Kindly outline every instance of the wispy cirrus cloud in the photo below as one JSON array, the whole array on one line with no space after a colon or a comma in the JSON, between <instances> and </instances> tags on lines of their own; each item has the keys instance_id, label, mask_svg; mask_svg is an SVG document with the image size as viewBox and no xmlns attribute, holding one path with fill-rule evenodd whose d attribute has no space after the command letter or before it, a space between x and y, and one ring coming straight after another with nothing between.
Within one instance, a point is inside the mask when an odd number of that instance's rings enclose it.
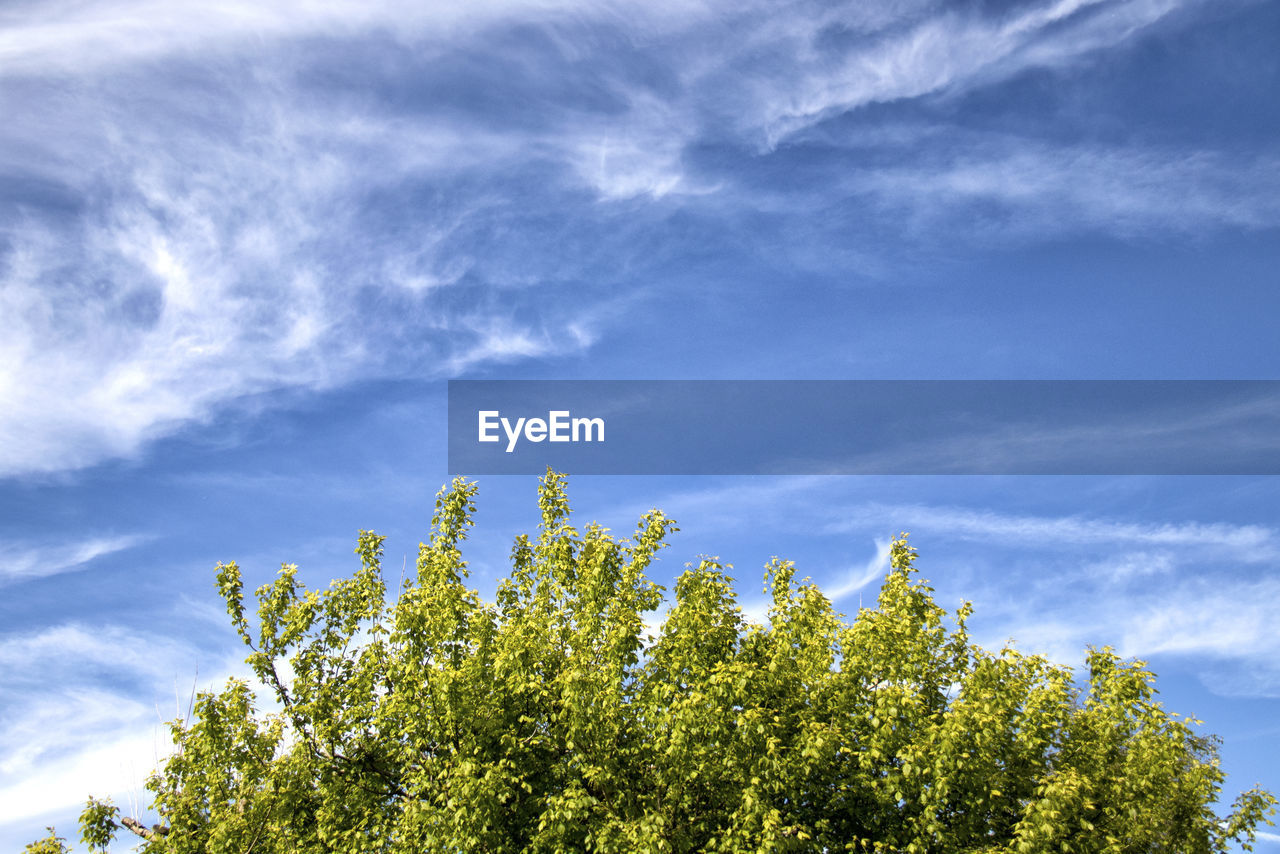
<instances>
[{"instance_id":1,"label":"wispy cirrus cloud","mask_svg":"<svg viewBox=\"0 0 1280 854\"><path fill-rule=\"evenodd\" d=\"M944 122L926 126L913 143L826 138L836 155L813 195L755 180L760 165L824 129L827 119L866 107L993 86L1025 70L1087 63L1197 0L1066 0L1016 3L999 14L924 2L821 5L488 2L460 7L291 2L268 9L237 4L180 12L149 0L98 0L89 3L11 4L0 29L0 112L23 118L0 131L0 312L7 324L0 355L0 477L72 469L127 455L254 395L279 389L323 390L374 377L436 377L581 353L602 340L620 315L610 304L647 288L659 258L679 267L679 243L644 240L644 229L686 208L711 228L733 228L745 212L764 211L798 238L794 258L866 255L856 234L833 238L811 224L812 210L871 201L884 216L924 234L944 221L1001 238L1088 229L1181 232L1207 224L1259 229L1277 221L1275 163L1261 155L1243 166L1226 152L1054 145L1035 136L961 135ZM973 206L995 206L995 218L971 217Z\"/></svg>"},{"instance_id":2,"label":"wispy cirrus cloud","mask_svg":"<svg viewBox=\"0 0 1280 854\"><path fill-rule=\"evenodd\" d=\"M0 543L0 587L28 579L41 578L84 569L97 558L129 549L149 539L139 535L95 537L75 543L35 545L14 542Z\"/></svg>"},{"instance_id":3,"label":"wispy cirrus cloud","mask_svg":"<svg viewBox=\"0 0 1280 854\"><path fill-rule=\"evenodd\" d=\"M944 228L1003 242L1054 233L1097 232L1134 237L1229 228L1252 230L1273 227L1280 218L1280 160L1262 155L1243 158L1216 152L1083 144L1067 145L989 135L976 138L958 133L955 148L934 160L862 173L849 188L851 193L868 195L895 211L922 233Z\"/></svg>"},{"instance_id":4,"label":"wispy cirrus cloud","mask_svg":"<svg viewBox=\"0 0 1280 854\"><path fill-rule=\"evenodd\" d=\"M1002 539L1036 543L1048 547L1118 544L1127 545L1229 549L1233 555L1256 563L1276 559L1279 539L1274 529L1265 526L1191 522L1175 523L1141 523L1076 516L1062 517L1027 516L957 507L891 504L868 504L851 508L844 513L850 520L831 524L826 530L834 532L864 527L873 520L881 519L893 525L911 527L947 536L981 541Z\"/></svg>"},{"instance_id":5,"label":"wispy cirrus cloud","mask_svg":"<svg viewBox=\"0 0 1280 854\"><path fill-rule=\"evenodd\" d=\"M865 565L851 569L843 580L828 583L822 587L823 592L832 602L838 602L854 593L860 592L881 579L889 569L890 545L889 540L876 540L875 549L872 557L868 559Z\"/></svg>"},{"instance_id":6,"label":"wispy cirrus cloud","mask_svg":"<svg viewBox=\"0 0 1280 854\"><path fill-rule=\"evenodd\" d=\"M866 105L908 99L1010 75L1031 66L1056 64L1129 37L1137 28L1155 21L1182 4L1174 0L1107 3L1103 0L1060 0L1052 3L1023 5L1004 16L988 17L968 11L933 10L923 18L890 21L869 41L858 40L867 33L849 29L836 15L812 21L816 26L791 36L801 57L794 76L780 86L773 80L757 85L757 100L762 106L762 125L770 145L824 118ZM837 51L841 36L863 42L861 49ZM1108 7L1107 23L1100 26L1090 13L1100 6Z\"/></svg>"},{"instance_id":7,"label":"wispy cirrus cloud","mask_svg":"<svg viewBox=\"0 0 1280 854\"><path fill-rule=\"evenodd\" d=\"M712 95L696 102L699 108L723 119L739 133L770 150L809 127L860 108L936 95L952 95L991 85L1036 68L1058 69L1084 62L1095 53L1119 46L1176 13L1195 9L1202 0L1057 0L1008 4L997 11L929 2L903 2L868 4L792 4L791 14L768 15L757 5L726 16L732 36L715 55L688 62L686 79L698 82L697 91Z\"/></svg>"},{"instance_id":8,"label":"wispy cirrus cloud","mask_svg":"<svg viewBox=\"0 0 1280 854\"><path fill-rule=\"evenodd\" d=\"M1196 673L1208 689L1225 696L1280 697L1280 640L1274 631L1274 606L1280 587L1274 579L1210 572L1211 578L1195 578L1199 565L1194 560L1176 563L1173 571L1142 579L1142 584L1124 576L1125 565L1134 561L1124 554L1117 559L1115 575L1074 576L1069 570L1027 584L1019 596L987 592L993 606L980 610L978 622L983 642L994 646L1011 637L1019 646L1070 664L1078 664L1085 646L1111 645L1123 657L1178 662L1181 667Z\"/></svg>"},{"instance_id":9,"label":"wispy cirrus cloud","mask_svg":"<svg viewBox=\"0 0 1280 854\"><path fill-rule=\"evenodd\" d=\"M949 609L968 599L976 604L969 628L981 644L996 649L1011 638L1022 651L1045 654L1065 664L1080 664L1087 645L1111 645L1124 656L1177 662L1217 694L1280 697L1280 636L1274 630L1274 605L1280 594L1274 570L1280 563L1280 532L1273 526L1212 521L1117 518L1103 514L1028 514L1001 508L865 499L895 479L787 477L764 478L666 495L658 503L686 526L718 532L734 543L764 531L772 541L780 536L834 538L852 559L835 567L800 563L797 575L812 577L837 608L849 612L849 597L859 593L868 606L887 567L887 535L906 530L921 554L918 567L936 590L935 601ZM764 600L753 600L748 610L759 619L768 609Z\"/></svg>"},{"instance_id":10,"label":"wispy cirrus cloud","mask_svg":"<svg viewBox=\"0 0 1280 854\"><path fill-rule=\"evenodd\" d=\"M1077 663L1086 646L1109 644L1126 657L1172 657L1198 673L1205 684L1221 694L1280 697L1280 636L1272 629L1280 584L1269 571L1280 561L1280 533L1268 526L1194 522L1154 523L1083 517L1022 516L992 511L915 505L863 505L849 514L863 525L878 517L916 533L915 542L961 540L979 545L983 557L962 557L968 588L956 591L980 604L973 623L983 642L994 647L1012 637L1022 648L1047 654L1066 663ZM943 576L938 585L949 592L954 585ZM851 530L859 525L837 524L831 530ZM938 580L937 571L924 571Z\"/></svg>"},{"instance_id":11,"label":"wispy cirrus cloud","mask_svg":"<svg viewBox=\"0 0 1280 854\"><path fill-rule=\"evenodd\" d=\"M593 333L579 311L510 317L525 299L516 292L488 317L452 307L458 296L441 296L477 266L469 289L505 291L501 262L476 260L472 248L494 224L485 194L443 207L417 204L412 195L455 171L508 164L510 143L481 141L383 117L328 119L264 93L262 101L231 101L187 121L208 122L217 130L206 136L188 125L175 134L168 118L93 113L108 129L107 140L81 140L74 132L57 180L82 206L74 216L32 202L8 222L0 272L0 309L11 328L1 345L0 475L76 468L109 457L133 454L144 443L249 395L280 388L332 388L358 375L443 375L480 365L571 351L586 345ZM60 122L86 118L66 113L24 132L61 141ZM181 111L174 92L151 93L163 109ZM412 222L387 227L398 207Z\"/></svg>"},{"instance_id":12,"label":"wispy cirrus cloud","mask_svg":"<svg viewBox=\"0 0 1280 854\"><path fill-rule=\"evenodd\" d=\"M116 625L94 625L72 622L34 632L0 637L0 677L7 689L0 703L0 781L20 781L0 784L0 797L5 805L3 825L79 805L87 795L130 795L146 803L140 785L171 748L165 722L186 716L195 678L201 691L208 685L220 688L227 674L246 672L244 667L224 654L211 654L190 642ZM216 679L196 678L199 672L220 674Z\"/></svg>"},{"instance_id":13,"label":"wispy cirrus cloud","mask_svg":"<svg viewBox=\"0 0 1280 854\"><path fill-rule=\"evenodd\" d=\"M724 197L784 221L807 210L868 209L923 244L951 239L990 246L1024 245L1045 239L1104 234L1112 239L1137 240L1260 232L1280 224L1280 162L1269 148L1254 145L1235 151L1140 141L1065 140L1051 136L918 121L911 122L811 127L795 135L795 153L785 149L775 156L790 156L799 170L804 157L829 162L831 175L824 182L796 187L763 179L725 187Z\"/></svg>"},{"instance_id":14,"label":"wispy cirrus cloud","mask_svg":"<svg viewBox=\"0 0 1280 854\"><path fill-rule=\"evenodd\" d=\"M590 18L662 30L707 16L711 4L682 2L589 4L576 0L482 0L463 7L446 4L327 2L288 0L268 6L245 2L222 3L215 6L185 10L154 0L99 0L95 2L39 4L40 14L32 14L37 4L15 4L0 35L0 66L26 73L56 71L85 72L120 64L161 58L180 51L219 49L238 50L247 42L266 47L277 41L318 37L346 37L374 31L389 31L404 41L443 42L463 38L512 21L552 23Z\"/></svg>"}]
</instances>

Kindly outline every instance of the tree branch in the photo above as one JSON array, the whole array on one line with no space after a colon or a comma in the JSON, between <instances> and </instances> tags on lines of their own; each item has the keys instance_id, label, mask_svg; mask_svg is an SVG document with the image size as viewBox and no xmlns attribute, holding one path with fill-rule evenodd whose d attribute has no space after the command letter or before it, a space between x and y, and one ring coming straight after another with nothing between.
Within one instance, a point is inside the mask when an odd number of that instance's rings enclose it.
<instances>
[{"instance_id":1,"label":"tree branch","mask_svg":"<svg viewBox=\"0 0 1280 854\"><path fill-rule=\"evenodd\" d=\"M135 818L126 816L120 820L120 824L125 828L131 831L142 838L150 840L156 836L166 836L170 833L170 828L164 825L156 824L148 828Z\"/></svg>"}]
</instances>

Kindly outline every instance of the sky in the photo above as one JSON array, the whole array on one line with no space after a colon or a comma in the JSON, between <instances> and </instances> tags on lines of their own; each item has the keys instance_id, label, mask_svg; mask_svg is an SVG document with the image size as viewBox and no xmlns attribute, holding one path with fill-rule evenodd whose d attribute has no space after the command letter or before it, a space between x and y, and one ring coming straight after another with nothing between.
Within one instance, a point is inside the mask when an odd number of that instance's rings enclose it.
<instances>
[{"instance_id":1,"label":"sky","mask_svg":"<svg viewBox=\"0 0 1280 854\"><path fill-rule=\"evenodd\" d=\"M292 561L313 587L353 570L358 529L387 534L387 566L415 554L446 468L447 379L1280 379L1280 3L1261 0L855 0L840 2L495 0L421 4L296 0L194 4L139 0L10 0L0 6L0 775L0 847L14 851L52 824L70 838L87 794L146 807L142 781L164 751L164 722L183 713L191 695L248 670L212 583L216 562L238 560L251 587ZM701 553L733 563L746 610L762 614L761 569L773 554L792 559L848 614L873 601L890 537L908 530L942 606L974 601L973 637L1079 665L1090 643L1150 662L1166 705L1222 736L1227 800L1258 782L1280 793L1280 483L1272 476L579 476L568 473L577 518L629 532L639 514L657 505L681 526L655 573L664 584ZM467 558L482 593L502 578L512 536L536 525L536 477L480 477L479 516ZM1270 828L1257 850L1280 852L1280 830Z\"/></svg>"}]
</instances>

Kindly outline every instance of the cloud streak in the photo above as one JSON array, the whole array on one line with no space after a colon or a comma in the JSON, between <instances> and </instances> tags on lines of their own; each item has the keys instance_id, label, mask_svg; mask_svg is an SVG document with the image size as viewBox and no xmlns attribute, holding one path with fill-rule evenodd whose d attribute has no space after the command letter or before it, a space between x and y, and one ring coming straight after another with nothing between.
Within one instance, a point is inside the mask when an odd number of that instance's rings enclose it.
<instances>
[{"instance_id":1,"label":"cloud streak","mask_svg":"<svg viewBox=\"0 0 1280 854\"><path fill-rule=\"evenodd\" d=\"M80 467L110 457L134 454L145 443L246 396L283 388L327 389L361 376L443 375L479 366L576 350L593 337L571 309L553 317L466 316L442 294L476 266L459 231L485 219L483 198L457 206L405 210L415 220L408 232L364 221L372 198L401 195L469 162L493 169L506 161L502 143L487 150L481 142L381 117L343 121L286 105L265 93L261 101L230 103L197 120L241 127L230 136L174 135L166 120L99 114L102 123L141 118L102 153L72 133L65 160L82 164L59 174L62 185L74 189L86 160L105 185L81 192L85 211L71 220L33 209L8 226L8 252L0 257L0 313L12 322L0 355L7 368L0 383L0 476ZM26 131L58 141L68 114ZM502 290L501 269L490 261L477 287ZM180 110L176 93L154 93L165 110ZM515 293L508 306L527 302Z\"/></svg>"},{"instance_id":2,"label":"cloud streak","mask_svg":"<svg viewBox=\"0 0 1280 854\"><path fill-rule=\"evenodd\" d=\"M847 516L853 521L834 523L826 528L830 533L864 528L873 519L892 520L891 524L926 530L933 534L976 540L1016 540L1052 546L1070 546L1122 544L1229 549L1236 556L1256 563L1276 559L1277 537L1275 530L1263 526L1197 522L1150 524L1081 517L1050 517L1022 516L956 507L869 504L847 510Z\"/></svg>"},{"instance_id":3,"label":"cloud streak","mask_svg":"<svg viewBox=\"0 0 1280 854\"><path fill-rule=\"evenodd\" d=\"M71 544L36 546L13 543L0 543L0 587L30 579L41 578L84 569L97 558L129 549L148 539L137 535L120 536L94 538Z\"/></svg>"},{"instance_id":4,"label":"cloud streak","mask_svg":"<svg viewBox=\"0 0 1280 854\"><path fill-rule=\"evenodd\" d=\"M832 602L836 602L852 594L860 591L883 578L889 568L890 544L889 540L876 540L875 545L875 552L863 567L850 571L843 580L835 584L829 584L822 587L823 592Z\"/></svg>"},{"instance_id":5,"label":"cloud streak","mask_svg":"<svg viewBox=\"0 0 1280 854\"><path fill-rule=\"evenodd\" d=\"M24 73L60 72L91 73L108 67L163 58L177 52L196 50L240 50L244 44L303 39L311 37L348 37L387 29L403 40L447 41L470 36L493 26L513 21L550 22L587 16L665 27L706 13L699 3L629 3L583 4L580 0L482 0L462 6L446 4L331 2L288 0L268 6L240 1L184 10L155 0L99 0L85 3L62 2L42 5L38 14L33 13L36 3L10 14L10 21L0 36L0 67Z\"/></svg>"},{"instance_id":6,"label":"cloud streak","mask_svg":"<svg viewBox=\"0 0 1280 854\"><path fill-rule=\"evenodd\" d=\"M872 204L907 233L933 233L941 222L1001 239L1093 229L1132 234L1202 227L1265 228L1280 219L1275 159L1259 155L1242 165L1226 152L1054 145L1031 136L961 134L942 123L902 131L915 141L839 137L826 120L875 104L900 103L992 86L1028 68L1080 64L1194 3L1171 0L1072 0L1017 4L999 15L941 10L926 2L808 6L488 1L463 7L291 2L265 9L240 3L180 12L147 0L11 6L0 34L0 112L24 117L0 130L0 312L7 324L0 359L0 478L60 471L139 453L148 444L255 396L283 389L324 390L378 377L441 377L585 353L627 315L610 307L644 290L687 246L643 236L683 210L718 234L758 210L803 234L793 256L833 258L827 235L808 226L814 210ZM836 155L813 194L759 181L760 167L819 137ZM858 258L858 234L838 241Z\"/></svg>"},{"instance_id":7,"label":"cloud streak","mask_svg":"<svg viewBox=\"0 0 1280 854\"><path fill-rule=\"evenodd\" d=\"M987 82L995 76L1008 76L1031 65L1054 64L1097 47L1098 38L1084 39L1076 27L1049 29L1100 4L1101 0L1061 0L1055 3L1025 7L1003 20L975 16L971 13L943 12L898 30L894 27L865 50L851 51L834 58L819 48L821 34L830 32L831 22L804 34L805 62L797 79L789 81L785 90L767 89L759 94L763 108L763 124L771 146L799 130L830 116L870 104L913 98L980 80ZM1131 12L1124 26L1109 29L1110 38L1119 41L1131 34L1134 27L1157 19L1179 4L1175 2L1128 2L1115 5ZM1039 50L1028 50L1032 44L1039 44Z\"/></svg>"},{"instance_id":8,"label":"cloud streak","mask_svg":"<svg viewBox=\"0 0 1280 854\"><path fill-rule=\"evenodd\" d=\"M976 604L969 626L979 643L996 649L1012 637L1021 650L1045 654L1065 664L1080 665L1086 646L1110 644L1125 656L1157 659L1197 674L1204 684L1221 695L1280 697L1280 636L1272 629L1280 588L1271 571L1280 563L1280 533L1273 526L1202 521L1140 521L1102 516L1021 514L1000 509L857 499L864 490L876 492L895 479L789 477L761 479L666 496L658 503L689 528L717 531L736 542L761 531L837 538L842 553L848 540L874 545L874 556L863 566L840 570L801 563L797 574L814 578L833 602L864 591L869 605L877 581L887 569L887 534L906 530L921 553L919 568L936 589L936 602L951 609L967 598Z\"/></svg>"},{"instance_id":9,"label":"cloud streak","mask_svg":"<svg viewBox=\"0 0 1280 854\"><path fill-rule=\"evenodd\" d=\"M1023 649L1045 653L1066 663L1078 663L1085 646L1110 644L1126 657L1175 659L1196 672L1211 690L1228 695L1280 697L1280 638L1274 631L1274 604L1280 597L1280 584L1264 572L1280 560L1277 531L1266 526L1192 522L1155 524L1080 517L1033 517L954 508L902 505L864 507L851 513L863 519L890 518L914 532L916 543L954 539L981 544L985 557L951 560L970 567L965 595L979 604L973 623L985 644L995 646L1012 637ZM946 597L953 583L925 567ZM833 530L858 528L837 524Z\"/></svg>"},{"instance_id":10,"label":"cloud streak","mask_svg":"<svg viewBox=\"0 0 1280 854\"><path fill-rule=\"evenodd\" d=\"M0 786L0 799L5 805L6 821L14 821L80 805L87 794L141 793L141 783L170 746L164 723L185 714L192 682L201 660L214 662L205 671L224 674L211 682L220 688L226 674L243 672L245 668L223 654L212 656L190 643L114 625L69 623L34 632L0 637L0 679L7 687L0 709L0 779L23 781L19 784Z\"/></svg>"},{"instance_id":11,"label":"cloud streak","mask_svg":"<svg viewBox=\"0 0 1280 854\"><path fill-rule=\"evenodd\" d=\"M969 233L977 230L990 240L1028 239L1051 232L1096 231L1136 238L1156 233L1194 233L1204 229L1238 228L1252 230L1272 227L1280 218L1280 161L1265 155L1242 158L1211 151L1186 151L1092 145L1052 145L1033 140L989 136L964 140L957 152L938 162L888 168L861 175L849 192L864 193L905 216L920 233L969 217Z\"/></svg>"}]
</instances>

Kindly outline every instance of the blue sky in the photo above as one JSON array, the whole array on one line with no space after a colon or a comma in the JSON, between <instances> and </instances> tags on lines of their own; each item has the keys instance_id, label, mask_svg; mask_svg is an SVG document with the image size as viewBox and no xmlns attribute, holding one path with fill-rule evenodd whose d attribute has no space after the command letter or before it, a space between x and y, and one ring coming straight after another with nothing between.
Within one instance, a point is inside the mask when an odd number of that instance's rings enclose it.
<instances>
[{"instance_id":1,"label":"blue sky","mask_svg":"<svg viewBox=\"0 0 1280 854\"><path fill-rule=\"evenodd\" d=\"M79 802L92 792L129 805L162 747L161 727L191 691L245 671L211 582L216 561L238 559L253 583L290 560L314 585L351 570L358 528L389 534L388 559L414 553L445 471L445 380L452 378L665 379L1274 379L1280 376L1280 58L1280 3L1255 0L1061 0L1057 2L685 2L221 3L216 8L141 0L17 3L0 8L0 532L0 847L15 849L53 822L72 836ZM1279 483L1251 477L967 477L688 478L579 477L569 485L578 512L623 532L655 504L682 525L657 572L664 581L702 552L735 564L747 605L759 600L759 568L774 554L793 559L847 611L873 598L885 542L909 529L943 605L975 600L974 634L1076 663L1091 642L1151 661L1170 709L1200 716L1223 738L1229 794L1258 782L1280 792ZM483 591L501 576L511 536L535 524L534 478L483 478L472 568Z\"/></svg>"}]
</instances>

